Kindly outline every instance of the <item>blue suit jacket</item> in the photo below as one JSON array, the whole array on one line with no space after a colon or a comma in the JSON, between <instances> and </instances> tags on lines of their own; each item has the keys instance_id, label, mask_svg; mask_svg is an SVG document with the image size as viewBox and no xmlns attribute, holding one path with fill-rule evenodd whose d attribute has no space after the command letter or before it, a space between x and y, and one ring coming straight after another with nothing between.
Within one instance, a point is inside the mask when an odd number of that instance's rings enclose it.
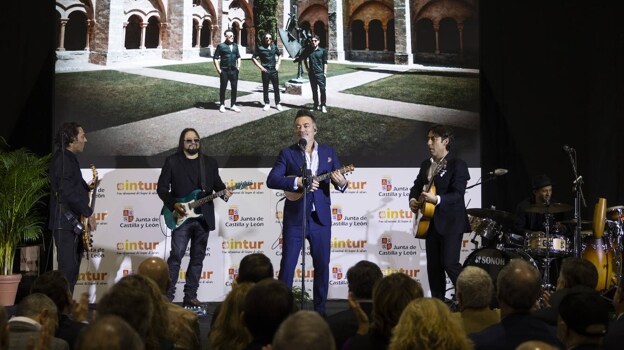
<instances>
[{"instance_id":1,"label":"blue suit jacket","mask_svg":"<svg viewBox=\"0 0 624 350\"><path fill-rule=\"evenodd\" d=\"M272 189L278 189L293 192L294 177L301 176L305 158L298 145L293 145L281 150L267 178L267 186ZM319 184L319 188L316 191L307 193L307 215L309 215L313 207L316 211L321 224L325 226L331 226L331 210L330 187L331 180L327 178ZM320 175L340 169L341 166L335 151L331 146L317 143L318 147L318 151L319 163L316 175ZM303 199L294 201L286 200L284 207L283 223L284 227L301 226L303 215ZM339 188L335 186L336 190L340 190Z\"/></svg>"}]
</instances>

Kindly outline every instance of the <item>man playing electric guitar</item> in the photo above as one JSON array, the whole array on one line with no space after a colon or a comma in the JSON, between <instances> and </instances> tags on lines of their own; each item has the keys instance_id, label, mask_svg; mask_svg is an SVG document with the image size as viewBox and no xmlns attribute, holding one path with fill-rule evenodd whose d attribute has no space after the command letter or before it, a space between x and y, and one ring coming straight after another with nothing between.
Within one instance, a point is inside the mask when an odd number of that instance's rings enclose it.
<instances>
[{"instance_id":1,"label":"man playing electric guitar","mask_svg":"<svg viewBox=\"0 0 624 350\"><path fill-rule=\"evenodd\" d=\"M157 192L167 209L172 212L176 212L181 217L187 216L185 206L175 199L185 197L199 189L207 196L215 192L224 191L221 197L225 202L233 194L220 179L217 161L213 158L200 153L200 138L196 130L191 128L186 128L181 132L177 152L166 159L158 181ZM187 307L196 308L202 307L202 303L196 298L210 231L215 229L214 201L208 201L203 205L193 210L201 211L201 214L192 219L185 220L182 224L174 229L171 234L171 251L167 260L171 281L171 285L166 295L171 302L174 298L182 259L190 240L190 258L186 274L184 289L183 305Z\"/></svg>"},{"instance_id":2,"label":"man playing electric guitar","mask_svg":"<svg viewBox=\"0 0 624 350\"><path fill-rule=\"evenodd\" d=\"M410 209L416 213L425 205L429 203L436 206L426 231L427 274L432 297L438 298L444 301L446 288L446 272L454 286L461 270L460 257L461 244L464 232L469 232L470 228L466 211L464 197L467 183L470 178L467 165L463 160L454 157L453 153L449 152L454 138L453 130L449 127L441 125L434 125L428 131L427 138L427 145L432 158L422 161L419 173L410 191L409 200ZM428 188L430 183L435 184L435 193Z\"/></svg>"}]
</instances>

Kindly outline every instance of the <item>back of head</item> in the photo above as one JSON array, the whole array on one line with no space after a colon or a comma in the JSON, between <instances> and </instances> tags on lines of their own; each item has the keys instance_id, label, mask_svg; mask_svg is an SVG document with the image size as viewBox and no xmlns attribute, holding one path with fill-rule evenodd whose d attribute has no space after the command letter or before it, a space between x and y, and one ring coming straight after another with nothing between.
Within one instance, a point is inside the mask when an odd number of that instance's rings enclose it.
<instances>
[{"instance_id":1,"label":"back of head","mask_svg":"<svg viewBox=\"0 0 624 350\"><path fill-rule=\"evenodd\" d=\"M456 284L456 291L460 309L476 309L488 307L492 299L494 288L492 278L484 269L474 266L466 266L459 275Z\"/></svg>"},{"instance_id":2,"label":"back of head","mask_svg":"<svg viewBox=\"0 0 624 350\"><path fill-rule=\"evenodd\" d=\"M34 319L42 313L47 311L50 315L54 315L56 317L58 311L55 303L49 297L42 293L31 293L22 299L17 306L15 313L15 316L22 316Z\"/></svg>"},{"instance_id":3,"label":"back of head","mask_svg":"<svg viewBox=\"0 0 624 350\"><path fill-rule=\"evenodd\" d=\"M371 328L371 332L385 337L389 337L391 333L406 305L415 299L424 297L424 293L421 284L404 273L393 273L381 279L374 288L373 293L373 304Z\"/></svg>"},{"instance_id":4,"label":"back of head","mask_svg":"<svg viewBox=\"0 0 624 350\"><path fill-rule=\"evenodd\" d=\"M261 253L253 253L245 256L241 261L239 267L238 274L236 278L237 283L252 282L258 282L263 279L268 278L274 278L274 269L271 260L265 255Z\"/></svg>"},{"instance_id":5,"label":"back of head","mask_svg":"<svg viewBox=\"0 0 624 350\"><path fill-rule=\"evenodd\" d=\"M98 318L105 315L115 315L121 317L133 327L142 339L146 339L149 329L151 325L151 321L154 316L154 303L143 288L137 288L137 284L128 278L136 275L130 275L123 278L112 286L108 290L100 300L97 305L97 310Z\"/></svg>"},{"instance_id":6,"label":"back of head","mask_svg":"<svg viewBox=\"0 0 624 350\"><path fill-rule=\"evenodd\" d=\"M68 280L62 272L58 270L51 270L42 274L35 280L31 286L30 293L42 293L51 298L57 307L59 314L69 310L72 300L69 284Z\"/></svg>"},{"instance_id":7,"label":"back of head","mask_svg":"<svg viewBox=\"0 0 624 350\"><path fill-rule=\"evenodd\" d=\"M472 349L471 343L467 337L460 323L453 319L449 308L445 303L436 298L418 298L409 303L404 310L397 325L392 332L392 337L388 348L392 350L433 349L450 349L457 350Z\"/></svg>"},{"instance_id":8,"label":"back of head","mask_svg":"<svg viewBox=\"0 0 624 350\"><path fill-rule=\"evenodd\" d=\"M331 350L336 350L336 345L332 333L326 321L315 311L302 310L290 315L287 319L282 322L273 339L272 346L272 350L289 350L293 349L300 350L314 350L318 349Z\"/></svg>"},{"instance_id":9,"label":"back of head","mask_svg":"<svg viewBox=\"0 0 624 350\"><path fill-rule=\"evenodd\" d=\"M560 318L565 324L568 330L572 330L579 335L598 340L606 334L609 323L609 305L596 290L585 287L577 286L563 297L559 305L558 311Z\"/></svg>"},{"instance_id":10,"label":"back of head","mask_svg":"<svg viewBox=\"0 0 624 350\"><path fill-rule=\"evenodd\" d=\"M95 321L83 330L79 336L76 344L75 349L80 350L141 350L145 348L142 340L138 333L125 321L121 317L113 315L105 315L103 316L98 316Z\"/></svg>"},{"instance_id":11,"label":"back of head","mask_svg":"<svg viewBox=\"0 0 624 350\"><path fill-rule=\"evenodd\" d=\"M497 278L497 288L498 286L497 296L502 310L504 304L511 308L513 312L528 312L532 308L539 297L541 290L541 278L540 273L535 266L522 259L512 259L508 264L501 269Z\"/></svg>"},{"instance_id":12,"label":"back of head","mask_svg":"<svg viewBox=\"0 0 624 350\"><path fill-rule=\"evenodd\" d=\"M537 340L529 340L531 341L526 341L518 345L515 350L557 350L559 349L555 346L546 342Z\"/></svg>"},{"instance_id":13,"label":"back of head","mask_svg":"<svg viewBox=\"0 0 624 350\"><path fill-rule=\"evenodd\" d=\"M3 350L8 349L9 344L9 340L8 337L9 337L7 325L8 319L8 314L5 306L1 305L0 306L0 349Z\"/></svg>"},{"instance_id":14,"label":"back of head","mask_svg":"<svg viewBox=\"0 0 624 350\"><path fill-rule=\"evenodd\" d=\"M366 260L362 260L347 270L347 278L349 290L357 299L372 299L372 292L375 284L383 278L382 272L378 265L372 262Z\"/></svg>"},{"instance_id":15,"label":"back of head","mask_svg":"<svg viewBox=\"0 0 624 350\"><path fill-rule=\"evenodd\" d=\"M569 288L581 285L591 288L595 288L598 283L598 272L593 263L585 259L577 257L566 257L562 262L559 278L564 287Z\"/></svg>"},{"instance_id":16,"label":"back of head","mask_svg":"<svg viewBox=\"0 0 624 350\"><path fill-rule=\"evenodd\" d=\"M145 276L149 278L155 282L159 289L161 293L165 294L168 288L169 288L170 284L169 270L166 261L161 258L157 257L151 257L142 261L139 265L138 270L138 274Z\"/></svg>"},{"instance_id":17,"label":"back of head","mask_svg":"<svg viewBox=\"0 0 624 350\"><path fill-rule=\"evenodd\" d=\"M281 281L273 279L264 279L254 285L246 295L245 302L243 320L245 325L255 340L259 340L265 344L269 344L271 342L275 332L283 320L294 311L294 300L292 290Z\"/></svg>"},{"instance_id":18,"label":"back of head","mask_svg":"<svg viewBox=\"0 0 624 350\"><path fill-rule=\"evenodd\" d=\"M235 283L225 298L211 327L209 337L210 344L212 349L221 349L242 348L251 342L251 335L241 321L241 314L244 309L246 296L250 290L255 284L251 282Z\"/></svg>"}]
</instances>

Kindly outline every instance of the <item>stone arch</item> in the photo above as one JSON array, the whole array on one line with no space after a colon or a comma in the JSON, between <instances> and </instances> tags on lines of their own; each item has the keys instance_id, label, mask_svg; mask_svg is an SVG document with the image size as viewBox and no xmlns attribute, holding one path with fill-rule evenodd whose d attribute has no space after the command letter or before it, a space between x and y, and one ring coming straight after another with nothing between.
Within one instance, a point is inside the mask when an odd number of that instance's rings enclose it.
<instances>
[{"instance_id":1,"label":"stone arch","mask_svg":"<svg viewBox=\"0 0 624 350\"><path fill-rule=\"evenodd\" d=\"M456 21L452 18L444 18L440 21L439 28L439 51L442 53L460 53L460 47L458 26Z\"/></svg>"},{"instance_id":2,"label":"stone arch","mask_svg":"<svg viewBox=\"0 0 624 350\"><path fill-rule=\"evenodd\" d=\"M392 8L381 2L366 2L363 3L355 9L351 17L351 22L358 20L364 24L364 28L366 35L366 49L382 51L386 49L387 36L391 35L393 37L392 41L394 42L394 32L391 33L387 31L387 25L389 21L394 20L394 12ZM370 32L371 23L375 23L373 25L374 33Z\"/></svg>"},{"instance_id":3,"label":"stone arch","mask_svg":"<svg viewBox=\"0 0 624 350\"><path fill-rule=\"evenodd\" d=\"M145 48L156 48L160 47L160 20L158 16L150 16L147 21L147 25L145 31Z\"/></svg>"},{"instance_id":4,"label":"stone arch","mask_svg":"<svg viewBox=\"0 0 624 350\"><path fill-rule=\"evenodd\" d=\"M304 29L309 29L310 33L313 34L319 35L321 40L319 45L323 47L327 47L327 43L328 39L327 36L328 20L328 11L326 6L318 4L313 4L304 9L300 14L299 19L299 23L307 23L307 28ZM322 33L318 33L314 32L316 28L322 29L326 32ZM300 28L304 28L301 24Z\"/></svg>"},{"instance_id":5,"label":"stone arch","mask_svg":"<svg viewBox=\"0 0 624 350\"><path fill-rule=\"evenodd\" d=\"M138 15L131 15L128 19L125 30L125 38L124 47L129 50L134 49L139 49L141 41L141 26L144 20Z\"/></svg>"}]
</instances>

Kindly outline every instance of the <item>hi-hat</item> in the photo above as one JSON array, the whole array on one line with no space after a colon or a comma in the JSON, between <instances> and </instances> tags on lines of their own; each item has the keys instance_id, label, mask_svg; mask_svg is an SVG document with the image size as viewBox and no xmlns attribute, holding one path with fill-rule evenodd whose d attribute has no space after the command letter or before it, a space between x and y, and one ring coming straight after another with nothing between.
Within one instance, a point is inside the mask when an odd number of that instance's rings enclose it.
<instances>
[{"instance_id":1,"label":"hi-hat","mask_svg":"<svg viewBox=\"0 0 624 350\"><path fill-rule=\"evenodd\" d=\"M511 213L503 211L485 208L471 208L466 210L468 214L474 216L481 218L488 218L492 219L497 222L503 224L512 224L515 220L515 216Z\"/></svg>"},{"instance_id":2,"label":"hi-hat","mask_svg":"<svg viewBox=\"0 0 624 350\"><path fill-rule=\"evenodd\" d=\"M562 203L551 203L547 205L545 204L534 204L525 209L525 212L546 214L547 213L551 214L564 212L569 211L573 209L570 205Z\"/></svg>"}]
</instances>

